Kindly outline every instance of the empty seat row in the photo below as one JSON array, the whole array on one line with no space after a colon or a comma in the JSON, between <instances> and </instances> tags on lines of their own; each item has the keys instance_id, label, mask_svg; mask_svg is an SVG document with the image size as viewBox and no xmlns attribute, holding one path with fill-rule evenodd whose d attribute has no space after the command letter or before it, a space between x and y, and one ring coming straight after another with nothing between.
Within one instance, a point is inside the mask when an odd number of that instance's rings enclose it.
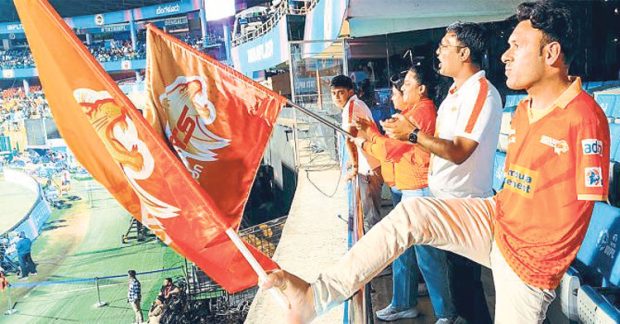
<instances>
[{"instance_id":1,"label":"empty seat row","mask_svg":"<svg viewBox=\"0 0 620 324\"><path fill-rule=\"evenodd\" d=\"M563 312L569 319L585 323L619 323L620 317L620 312L618 308L620 300L620 258L618 254L620 246L620 209L603 202L596 202L585 238L575 260L562 279L560 287L560 298Z\"/></svg>"},{"instance_id":2,"label":"empty seat row","mask_svg":"<svg viewBox=\"0 0 620 324\"><path fill-rule=\"evenodd\" d=\"M525 94L511 94L506 96L506 99L504 107L512 107L517 106L519 102L523 99L527 97L527 95Z\"/></svg>"}]
</instances>

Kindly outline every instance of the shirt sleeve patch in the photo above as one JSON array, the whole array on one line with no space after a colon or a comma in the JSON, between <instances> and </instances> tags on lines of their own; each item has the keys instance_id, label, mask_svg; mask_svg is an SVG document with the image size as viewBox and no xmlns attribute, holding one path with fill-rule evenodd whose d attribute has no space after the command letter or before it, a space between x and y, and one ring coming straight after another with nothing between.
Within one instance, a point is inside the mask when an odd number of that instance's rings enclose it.
<instances>
[{"instance_id":1,"label":"shirt sleeve patch","mask_svg":"<svg viewBox=\"0 0 620 324\"><path fill-rule=\"evenodd\" d=\"M603 181L601 167L586 167L585 170L585 187L592 188L598 187L599 188L603 186Z\"/></svg>"},{"instance_id":2,"label":"shirt sleeve patch","mask_svg":"<svg viewBox=\"0 0 620 324\"><path fill-rule=\"evenodd\" d=\"M583 154L586 155L597 155L602 156L603 150L603 146L602 141L601 141L597 139L584 139L581 141L582 145Z\"/></svg>"}]
</instances>

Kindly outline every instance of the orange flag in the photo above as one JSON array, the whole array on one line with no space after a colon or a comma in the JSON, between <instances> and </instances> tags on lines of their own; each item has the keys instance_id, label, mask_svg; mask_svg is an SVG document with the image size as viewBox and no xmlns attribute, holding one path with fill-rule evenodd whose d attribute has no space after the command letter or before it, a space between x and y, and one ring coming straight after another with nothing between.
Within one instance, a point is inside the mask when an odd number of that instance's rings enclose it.
<instances>
[{"instance_id":1,"label":"orange flag","mask_svg":"<svg viewBox=\"0 0 620 324\"><path fill-rule=\"evenodd\" d=\"M236 292L255 285L258 279L249 265L224 232L230 223L222 214L213 201L188 173L184 166L107 74L46 0L16 0L15 4L27 37L34 58L41 83L60 133L78 160L131 214L154 232L164 242L199 266L213 279L229 292ZM278 265L249 245L249 249L266 270L274 269Z\"/></svg>"},{"instance_id":2,"label":"orange flag","mask_svg":"<svg viewBox=\"0 0 620 324\"><path fill-rule=\"evenodd\" d=\"M224 215L226 224L237 229L260 162L277 117L286 99L229 67L202 53L151 25L147 26L147 57L146 82L149 97L145 111L146 118L169 142L192 175L213 199Z\"/></svg>"}]
</instances>

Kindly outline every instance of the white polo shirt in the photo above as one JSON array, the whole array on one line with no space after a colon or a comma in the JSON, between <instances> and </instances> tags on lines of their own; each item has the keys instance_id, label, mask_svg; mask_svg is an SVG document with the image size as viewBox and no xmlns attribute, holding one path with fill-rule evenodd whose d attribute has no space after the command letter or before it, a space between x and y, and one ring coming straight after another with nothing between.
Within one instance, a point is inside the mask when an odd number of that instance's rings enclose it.
<instances>
[{"instance_id":1,"label":"white polo shirt","mask_svg":"<svg viewBox=\"0 0 620 324\"><path fill-rule=\"evenodd\" d=\"M489 197L493 195L492 186L494 158L498 140L502 113L501 97L495 87L486 80L484 70L473 75L457 90L453 84L448 95L441 104L438 113L435 136L447 140L452 140L456 137L461 137L476 141L478 145L470 157L460 165L455 164L435 155L431 155L429 178L429 187L434 197L443 198Z\"/></svg>"},{"instance_id":2,"label":"white polo shirt","mask_svg":"<svg viewBox=\"0 0 620 324\"><path fill-rule=\"evenodd\" d=\"M355 95L350 97L342 111L341 118L342 116L342 128L348 131L351 125L349 118L349 110L353 111L351 121L355 120L359 116L364 117L372 121L373 119L371 112L367 105ZM357 147L358 157L359 157L358 166L358 173L366 175L375 168L380 167L380 161L365 152L359 147Z\"/></svg>"}]
</instances>

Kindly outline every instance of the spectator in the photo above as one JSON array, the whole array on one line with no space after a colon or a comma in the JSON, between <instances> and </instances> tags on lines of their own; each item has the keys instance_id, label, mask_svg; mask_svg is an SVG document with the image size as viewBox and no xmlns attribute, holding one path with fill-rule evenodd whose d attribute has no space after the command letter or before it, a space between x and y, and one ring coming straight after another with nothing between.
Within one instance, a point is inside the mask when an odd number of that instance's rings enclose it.
<instances>
[{"instance_id":1,"label":"spectator","mask_svg":"<svg viewBox=\"0 0 620 324\"><path fill-rule=\"evenodd\" d=\"M5 275L5 274L4 270L0 268L0 291L4 291L9 285L9 283Z\"/></svg>"},{"instance_id":2,"label":"spectator","mask_svg":"<svg viewBox=\"0 0 620 324\"><path fill-rule=\"evenodd\" d=\"M71 177L70 173L67 169L67 167L63 167L61 173L60 171L61 179L61 192L69 192L71 188Z\"/></svg>"},{"instance_id":3,"label":"spectator","mask_svg":"<svg viewBox=\"0 0 620 324\"><path fill-rule=\"evenodd\" d=\"M18 236L19 238L16 244L16 248L18 255L19 262L21 270L21 274L19 278L21 280L27 279L29 274L37 275L36 266L31 257L31 251L32 241L28 238L26 236L24 231L20 231Z\"/></svg>"},{"instance_id":4,"label":"spectator","mask_svg":"<svg viewBox=\"0 0 620 324\"><path fill-rule=\"evenodd\" d=\"M149 324L159 324L162 316L163 316L165 309L164 303L164 299L162 296L158 296L155 300L149 311L148 315L149 319Z\"/></svg>"},{"instance_id":5,"label":"spectator","mask_svg":"<svg viewBox=\"0 0 620 324\"><path fill-rule=\"evenodd\" d=\"M143 323L143 317L141 307L141 285L136 276L136 270L129 270L128 273L129 280L128 285L129 283L128 290L128 302L131 306L135 314L135 319L134 324L139 324Z\"/></svg>"},{"instance_id":6,"label":"spectator","mask_svg":"<svg viewBox=\"0 0 620 324\"><path fill-rule=\"evenodd\" d=\"M172 278L165 278L159 294L158 297L162 297L164 302L168 303L174 295L178 295L180 291L178 287L173 283Z\"/></svg>"},{"instance_id":7,"label":"spectator","mask_svg":"<svg viewBox=\"0 0 620 324\"><path fill-rule=\"evenodd\" d=\"M347 167L349 170L347 176L347 181L355 181L359 184L359 188L361 195L361 205L363 210L364 220L364 228L366 232L375 224L381 220L380 210L382 181L380 166L380 162L369 154L356 147L351 141L346 140L346 152L348 155L348 163ZM366 104L357 97L354 92L354 87L352 79L344 75L338 75L331 80L330 87L332 100L338 108L342 109L342 128L355 136L358 130L352 126L352 122L362 116L372 120L372 115Z\"/></svg>"}]
</instances>

